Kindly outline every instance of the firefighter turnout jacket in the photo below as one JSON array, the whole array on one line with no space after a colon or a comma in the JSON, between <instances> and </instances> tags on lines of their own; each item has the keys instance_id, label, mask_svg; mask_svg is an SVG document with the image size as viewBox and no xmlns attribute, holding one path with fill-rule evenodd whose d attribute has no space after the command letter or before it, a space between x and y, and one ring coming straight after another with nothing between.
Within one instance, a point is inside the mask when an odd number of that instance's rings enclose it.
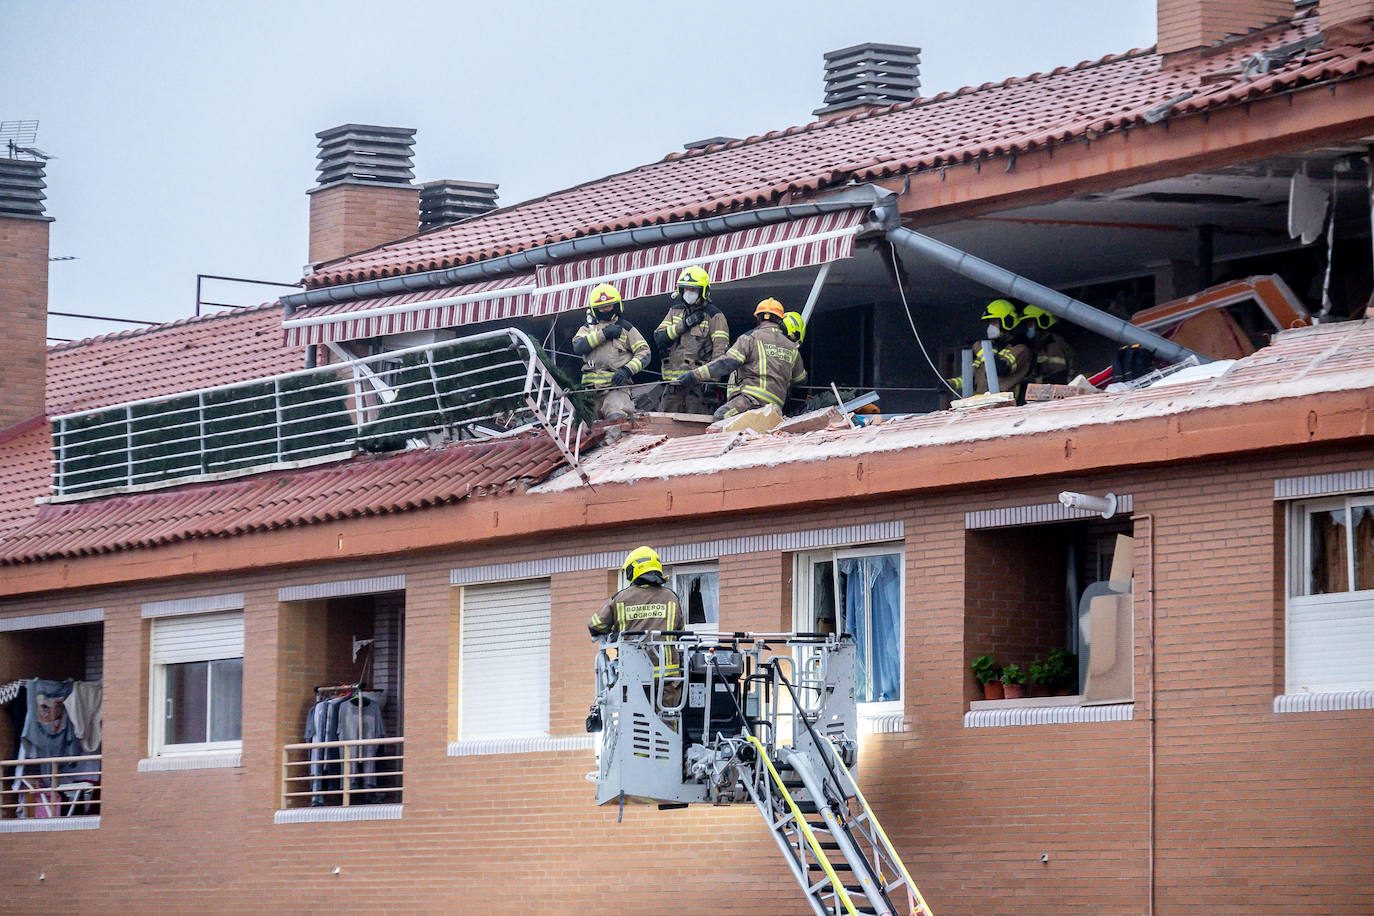
<instances>
[{"instance_id":1,"label":"firefighter turnout jacket","mask_svg":"<svg viewBox=\"0 0 1374 916\"><path fill-rule=\"evenodd\" d=\"M672 306L654 333L655 343L662 355L662 376L665 381L672 381L692 370L724 355L730 344L728 323L722 311L708 303L695 310L681 305Z\"/></svg>"},{"instance_id":2,"label":"firefighter turnout jacket","mask_svg":"<svg viewBox=\"0 0 1374 916\"><path fill-rule=\"evenodd\" d=\"M807 374L796 343L789 338L782 327L766 320L749 332L740 336L723 356L691 372L698 381L723 378L738 369L738 394L758 402L758 407L768 403L782 408L792 385L805 383Z\"/></svg>"},{"instance_id":3,"label":"firefighter turnout jacket","mask_svg":"<svg viewBox=\"0 0 1374 916\"><path fill-rule=\"evenodd\" d=\"M661 584L633 584L618 591L591 617L587 628L594 637L612 633L641 633L651 631L683 630L684 618L679 598L673 590ZM675 651L670 650L665 664L656 664L655 675L676 676L679 667Z\"/></svg>"},{"instance_id":4,"label":"firefighter turnout jacket","mask_svg":"<svg viewBox=\"0 0 1374 916\"><path fill-rule=\"evenodd\" d=\"M582 383L588 387L599 388L610 387L616 369L628 368L631 374L638 374L651 359L650 348L641 334L628 320L622 319L585 324L574 335L572 345L574 353L583 358ZM620 332L617 336L611 327L618 327Z\"/></svg>"}]
</instances>

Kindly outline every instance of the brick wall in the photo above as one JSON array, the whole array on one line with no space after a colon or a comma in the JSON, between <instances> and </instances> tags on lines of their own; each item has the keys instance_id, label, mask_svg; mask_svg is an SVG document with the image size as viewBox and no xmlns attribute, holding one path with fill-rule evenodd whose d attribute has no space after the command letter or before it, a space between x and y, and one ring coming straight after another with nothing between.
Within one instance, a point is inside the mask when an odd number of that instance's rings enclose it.
<instances>
[{"instance_id":1,"label":"brick wall","mask_svg":"<svg viewBox=\"0 0 1374 916\"><path fill-rule=\"evenodd\" d=\"M1293 0L1157 0L1157 50L1164 54L1200 48L1213 44L1228 36L1243 34L1251 30L1291 17L1294 12Z\"/></svg>"},{"instance_id":2,"label":"brick wall","mask_svg":"<svg viewBox=\"0 0 1374 916\"><path fill-rule=\"evenodd\" d=\"M1374 467L1374 447L1318 450L844 506L825 511L663 522L371 563L299 568L68 594L3 604L2 615L105 606L105 811L98 831L0 834L0 913L99 907L114 899L142 909L272 912L340 908L491 913L794 914L804 910L771 839L750 807L667 811L628 805L623 819L592 804L587 750L448 758L455 679L455 596L449 568L894 519L905 522L906 731L862 738L859 775L887 830L937 913L1145 913L1149 901L1151 845L1157 914L1374 911L1367 864L1374 859L1374 800L1368 790L1374 715L1367 711L1275 715L1271 701L1282 684L1282 518L1272 499L1274 478ZM1134 494L1137 517L1136 702L1132 721L1031 727L963 728L973 633L967 614L969 546L964 510L1053 502L1061 489ZM300 740L301 714L320 667L324 624L305 604L278 605L278 587L396 573L405 575L406 796L403 820L273 825L281 743ZM218 770L138 773L136 763L146 754L147 640L140 602L231 591L245 592L244 765ZM613 585L613 571L596 569L552 575L551 734L579 736L593 682L585 619ZM769 552L720 557L722 627L778 628L790 622L790 556ZM1150 774L1151 728L1156 749L1152 845Z\"/></svg>"},{"instance_id":3,"label":"brick wall","mask_svg":"<svg viewBox=\"0 0 1374 916\"><path fill-rule=\"evenodd\" d=\"M1374 0L1321 0L1319 10L1322 27L1327 36L1327 44L1366 41L1374 29Z\"/></svg>"},{"instance_id":4,"label":"brick wall","mask_svg":"<svg viewBox=\"0 0 1374 916\"><path fill-rule=\"evenodd\" d=\"M0 363L0 430L43 413L46 366L46 338L49 230L49 220L0 216L0 339L7 341Z\"/></svg>"},{"instance_id":5,"label":"brick wall","mask_svg":"<svg viewBox=\"0 0 1374 916\"><path fill-rule=\"evenodd\" d=\"M342 183L310 190L310 205L308 259L312 264L337 258L416 234L418 226L419 188Z\"/></svg>"}]
</instances>

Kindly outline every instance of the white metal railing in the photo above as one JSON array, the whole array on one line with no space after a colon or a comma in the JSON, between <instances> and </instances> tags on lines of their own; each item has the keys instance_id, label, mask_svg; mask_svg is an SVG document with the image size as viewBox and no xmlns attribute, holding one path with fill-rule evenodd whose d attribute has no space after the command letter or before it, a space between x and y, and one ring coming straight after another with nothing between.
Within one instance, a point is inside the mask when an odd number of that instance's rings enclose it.
<instances>
[{"instance_id":1,"label":"white metal railing","mask_svg":"<svg viewBox=\"0 0 1374 916\"><path fill-rule=\"evenodd\" d=\"M52 818L100 814L100 798L101 754L89 755L0 761L0 818Z\"/></svg>"},{"instance_id":2,"label":"white metal railing","mask_svg":"<svg viewBox=\"0 0 1374 916\"><path fill-rule=\"evenodd\" d=\"M402 803L404 775L403 738L371 738L355 740L288 744L283 747L280 804L281 809L309 806L349 806L363 804Z\"/></svg>"},{"instance_id":3,"label":"white metal railing","mask_svg":"<svg viewBox=\"0 0 1374 916\"><path fill-rule=\"evenodd\" d=\"M575 466L584 429L573 404L541 358L535 344L519 329L501 330L348 360L327 366L62 415L52 418L53 499L83 498L176 483L207 476L225 476L341 459L369 446L380 450L416 441L429 442L454 434L477 438L508 435L539 424Z\"/></svg>"}]
</instances>

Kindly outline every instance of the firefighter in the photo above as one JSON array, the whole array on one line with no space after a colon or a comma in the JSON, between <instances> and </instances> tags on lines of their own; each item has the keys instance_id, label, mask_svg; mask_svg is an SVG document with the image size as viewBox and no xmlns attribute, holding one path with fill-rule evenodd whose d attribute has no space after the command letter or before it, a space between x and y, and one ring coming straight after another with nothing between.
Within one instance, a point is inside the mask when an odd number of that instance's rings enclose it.
<instances>
[{"instance_id":1,"label":"firefighter","mask_svg":"<svg viewBox=\"0 0 1374 916\"><path fill-rule=\"evenodd\" d=\"M686 373L724 355L730 344L728 323L723 313L711 302L709 274L701 266L692 266L682 272L672 297L675 301L654 333L654 344L662 356L662 373L664 380L671 383ZM711 391L671 385L664 386L659 405L659 411L709 415L715 407Z\"/></svg>"},{"instance_id":2,"label":"firefighter","mask_svg":"<svg viewBox=\"0 0 1374 916\"><path fill-rule=\"evenodd\" d=\"M1056 333L1051 330L1058 321L1054 315L1036 305L1026 305L1022 310L1022 321L1026 326L1026 337L1033 351L1035 364L1030 376L1030 381L1049 384L1068 384L1075 371L1075 356L1071 347Z\"/></svg>"},{"instance_id":3,"label":"firefighter","mask_svg":"<svg viewBox=\"0 0 1374 916\"><path fill-rule=\"evenodd\" d=\"M584 326L577 331L572 342L573 352L584 359L582 383L595 391L596 415L598 419L621 420L634 413L633 401L626 387L632 379L651 359L650 348L638 330L623 317L622 297L616 287L604 282L592 289Z\"/></svg>"},{"instance_id":4,"label":"firefighter","mask_svg":"<svg viewBox=\"0 0 1374 916\"><path fill-rule=\"evenodd\" d=\"M718 420L769 404L782 408L792 385L804 383L807 376L798 348L798 342L791 339L784 330L784 309L776 299L768 298L759 303L754 312L757 324L753 330L740 336L723 356L682 376L675 384L692 385L727 376L734 370L738 370L739 391L715 412L713 419Z\"/></svg>"},{"instance_id":5,"label":"firefighter","mask_svg":"<svg viewBox=\"0 0 1374 916\"><path fill-rule=\"evenodd\" d=\"M591 618L588 627L593 638L612 633L642 633L650 631L674 631L684 629L684 619L681 602L677 594L667 586L661 561L657 553L649 546L641 546L630 552L623 562L624 579L630 584L616 592ZM655 677L678 678L680 671L676 650L668 647L663 658L655 658ZM681 695L680 682L670 682L662 687L663 706L676 707Z\"/></svg>"},{"instance_id":6,"label":"firefighter","mask_svg":"<svg viewBox=\"0 0 1374 916\"><path fill-rule=\"evenodd\" d=\"M1023 403L1025 381L1033 366L1034 356L1017 329L1022 319L1013 303L1005 299L997 299L988 304L981 319L987 321L986 336L994 345L994 356L1000 391L1014 393L1018 403ZM989 389L982 348L976 346L973 360L974 374L974 394L987 393ZM962 376L946 380L957 392L962 390Z\"/></svg>"}]
</instances>

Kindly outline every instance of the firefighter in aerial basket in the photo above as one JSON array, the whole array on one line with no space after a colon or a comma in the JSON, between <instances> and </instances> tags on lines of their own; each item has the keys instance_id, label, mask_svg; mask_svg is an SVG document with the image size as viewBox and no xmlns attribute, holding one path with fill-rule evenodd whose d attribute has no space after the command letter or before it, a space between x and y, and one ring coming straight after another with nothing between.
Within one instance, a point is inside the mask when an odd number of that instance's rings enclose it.
<instances>
[{"instance_id":1,"label":"firefighter in aerial basket","mask_svg":"<svg viewBox=\"0 0 1374 916\"><path fill-rule=\"evenodd\" d=\"M596 419L625 419L634 413L634 405L628 387L632 379L651 359L650 347L641 334L623 315L623 305L620 293L614 285L602 282L592 290L584 324L576 333L572 342L573 352L584 360L582 384L595 391Z\"/></svg>"},{"instance_id":2,"label":"firefighter in aerial basket","mask_svg":"<svg viewBox=\"0 0 1374 916\"><path fill-rule=\"evenodd\" d=\"M684 621L681 602L677 594L668 586L658 554L649 546L640 546L628 554L623 565L624 578L629 584L617 592L590 618L589 631L594 638L613 633L643 633L651 631L675 631L683 629ZM681 675L677 649L664 646L663 657L655 657L655 678L677 678ZM662 702L665 707L677 707L681 697L681 681L675 681L663 685Z\"/></svg>"}]
</instances>

